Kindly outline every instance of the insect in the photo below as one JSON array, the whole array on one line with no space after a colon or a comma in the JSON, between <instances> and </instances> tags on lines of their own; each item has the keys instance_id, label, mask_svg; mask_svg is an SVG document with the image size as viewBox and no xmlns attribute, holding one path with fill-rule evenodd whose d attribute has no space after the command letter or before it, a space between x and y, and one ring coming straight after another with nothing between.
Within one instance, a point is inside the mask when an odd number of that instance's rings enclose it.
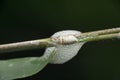
<instances>
[{"instance_id":1,"label":"insect","mask_svg":"<svg viewBox=\"0 0 120 80\"><path fill-rule=\"evenodd\" d=\"M80 31L72 30L63 30L65 31L61 31L57 32L51 36L51 39L58 44L56 45L58 46L52 47L50 47L46 48L45 53L44 51L44 55L52 54L51 53L56 47L57 50L55 55L51 61L50 63L55 64L62 64L70 60L76 55L77 55L78 52L84 43L80 43L76 42L79 40L75 37L75 35L80 34L82 33Z\"/></svg>"}]
</instances>

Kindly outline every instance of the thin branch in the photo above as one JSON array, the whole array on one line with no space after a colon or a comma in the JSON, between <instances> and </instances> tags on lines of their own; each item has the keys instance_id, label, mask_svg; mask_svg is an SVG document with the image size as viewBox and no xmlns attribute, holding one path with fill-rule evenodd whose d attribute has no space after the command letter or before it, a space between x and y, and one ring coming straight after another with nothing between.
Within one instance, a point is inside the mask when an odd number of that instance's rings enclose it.
<instances>
[{"instance_id":1,"label":"thin branch","mask_svg":"<svg viewBox=\"0 0 120 80\"><path fill-rule=\"evenodd\" d=\"M76 37L84 37L92 35L103 35L108 34L119 33L120 32L120 28L119 27L117 28L108 29L102 30L94 31L82 33L82 35L80 34L81 35L76 35Z\"/></svg>"},{"instance_id":2,"label":"thin branch","mask_svg":"<svg viewBox=\"0 0 120 80\"><path fill-rule=\"evenodd\" d=\"M50 39L52 38L48 38L44 39L34 40L21 42L6 44L0 45L0 53L12 52L17 51L28 50L35 49L39 48L38 49L42 47L53 46L54 46L57 44ZM96 41L105 39L120 38L120 28L114 28L110 29L96 31L88 32L86 32L78 35L74 35L78 38L79 42L85 42Z\"/></svg>"},{"instance_id":3,"label":"thin branch","mask_svg":"<svg viewBox=\"0 0 120 80\"><path fill-rule=\"evenodd\" d=\"M112 34L108 34L96 36L90 37L92 36L88 37L79 39L79 42L87 42L96 41L108 39L119 38L118 35L118 33L114 33Z\"/></svg>"},{"instance_id":4,"label":"thin branch","mask_svg":"<svg viewBox=\"0 0 120 80\"><path fill-rule=\"evenodd\" d=\"M40 48L48 46L53 46L54 45L51 40L50 38L45 38L47 39L34 40L21 42L13 43L0 45L0 53L13 52L15 51L28 50Z\"/></svg>"}]
</instances>

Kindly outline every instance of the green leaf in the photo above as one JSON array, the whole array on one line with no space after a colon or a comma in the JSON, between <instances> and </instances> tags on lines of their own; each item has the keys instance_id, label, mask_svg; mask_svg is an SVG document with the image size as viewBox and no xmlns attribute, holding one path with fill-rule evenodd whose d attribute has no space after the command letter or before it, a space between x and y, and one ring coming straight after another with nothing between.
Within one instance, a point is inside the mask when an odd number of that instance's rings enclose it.
<instances>
[{"instance_id":1,"label":"green leaf","mask_svg":"<svg viewBox=\"0 0 120 80\"><path fill-rule=\"evenodd\" d=\"M51 54L47 55L43 55L42 57L32 57L22 58L7 60L0 61L0 80L11 80L19 78L22 78L30 76L38 72L44 68L50 61L56 52L55 49Z\"/></svg>"}]
</instances>

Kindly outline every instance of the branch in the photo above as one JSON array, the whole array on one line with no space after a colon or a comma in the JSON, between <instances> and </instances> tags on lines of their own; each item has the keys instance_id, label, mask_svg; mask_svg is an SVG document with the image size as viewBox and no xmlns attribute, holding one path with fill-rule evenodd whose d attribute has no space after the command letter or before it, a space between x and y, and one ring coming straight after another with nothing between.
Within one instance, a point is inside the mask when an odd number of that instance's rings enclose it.
<instances>
[{"instance_id":1,"label":"branch","mask_svg":"<svg viewBox=\"0 0 120 80\"><path fill-rule=\"evenodd\" d=\"M28 50L40 48L50 46L54 46L54 45L51 40L50 38L45 38L47 39L34 40L21 42L13 43L0 45L0 53L12 52L17 51Z\"/></svg>"},{"instance_id":2,"label":"branch","mask_svg":"<svg viewBox=\"0 0 120 80\"><path fill-rule=\"evenodd\" d=\"M38 49L43 47L52 46L56 46L56 43L54 42L53 41L51 38L47 38L43 39L35 40L20 42L7 44L0 45L0 53L12 52L16 51L29 50L34 49ZM97 31L87 32L77 35L74 36L77 37L78 41L81 42L88 42L101 40L108 39L116 38L120 38L120 28L114 28L110 29L101 30ZM70 44L69 42L68 44Z\"/></svg>"}]
</instances>

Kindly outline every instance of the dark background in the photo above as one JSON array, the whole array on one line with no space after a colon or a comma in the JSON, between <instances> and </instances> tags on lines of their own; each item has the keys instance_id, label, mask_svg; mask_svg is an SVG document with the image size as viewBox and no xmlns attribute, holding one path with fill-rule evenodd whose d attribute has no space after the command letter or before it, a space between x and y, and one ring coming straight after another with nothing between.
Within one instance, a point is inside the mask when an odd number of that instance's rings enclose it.
<instances>
[{"instance_id":1,"label":"dark background","mask_svg":"<svg viewBox=\"0 0 120 80\"><path fill-rule=\"evenodd\" d=\"M120 1L118 0L0 0L0 44L15 42L29 40L44 38L51 36L53 33L61 30L72 29L82 31L82 32L91 31L109 28L116 27L120 26ZM62 65L54 65L50 64L37 74L27 78L17 80L120 80L120 41L115 39L111 39L113 40L106 40L88 43L85 44L79 52L79 54L73 59L67 63L66 63ZM0 59L5 59L12 58L30 56L40 56L44 53L44 49L39 49L41 50L33 50L16 52L10 53L12 54L1 55Z\"/></svg>"}]
</instances>

